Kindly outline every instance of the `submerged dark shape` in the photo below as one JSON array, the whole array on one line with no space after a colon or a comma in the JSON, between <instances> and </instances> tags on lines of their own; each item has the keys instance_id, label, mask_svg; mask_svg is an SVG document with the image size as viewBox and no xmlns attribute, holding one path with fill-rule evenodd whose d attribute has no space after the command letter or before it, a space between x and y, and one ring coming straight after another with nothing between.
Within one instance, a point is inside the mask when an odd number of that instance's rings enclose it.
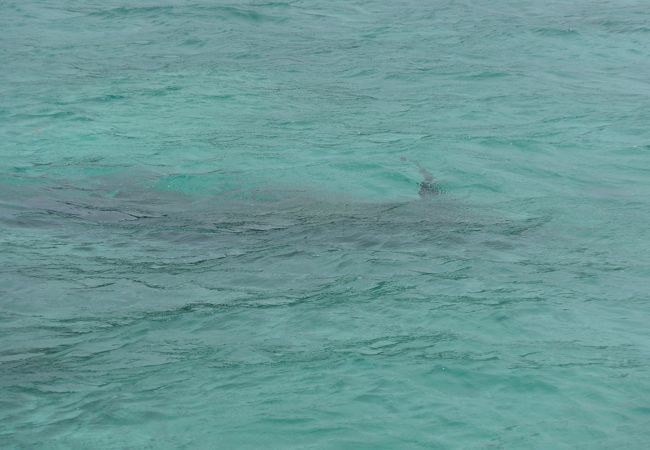
<instances>
[{"instance_id":1,"label":"submerged dark shape","mask_svg":"<svg viewBox=\"0 0 650 450\"><path fill-rule=\"evenodd\" d=\"M512 221L496 216L482 214L480 205L469 206L449 196L443 196L431 173L418 165L421 176L418 200L401 200L371 201L344 194L302 189L288 190L270 186L219 192L180 192L167 189L158 174L134 173L114 175L76 182L55 182L0 188L0 226L22 231L31 228L49 229L58 237L81 239L87 243L121 246L135 246L165 241L199 246L203 250L231 255L235 252L243 252L250 255L271 248L300 249L315 253L353 248L377 251L405 251L422 248L434 242L446 246L484 234L512 234Z\"/></svg>"},{"instance_id":2,"label":"submerged dark shape","mask_svg":"<svg viewBox=\"0 0 650 450\"><path fill-rule=\"evenodd\" d=\"M420 186L419 193L420 197L423 198L440 194L440 191L436 185L432 175L427 170L422 167L418 165L419 170L424 180L420 182Z\"/></svg>"},{"instance_id":3,"label":"submerged dark shape","mask_svg":"<svg viewBox=\"0 0 650 450\"><path fill-rule=\"evenodd\" d=\"M52 283L53 273L60 279L80 284L83 289L106 286L106 295L114 302L113 291L123 294L132 288L168 290L173 297L188 286L196 286L195 294L212 302L227 304L244 301L254 304L261 301L276 304L314 298L314 293L341 289L421 274L428 277L444 272L451 279L465 276L466 261L509 249L528 238L528 232L544 223L540 218L508 218L486 211L483 205L469 205L450 196L438 195L432 178L425 172L420 195L426 198L372 201L348 195L307 189L293 190L279 189L275 186L217 192L180 192L166 189L159 177L136 173L83 180L72 183L65 181L11 186L0 181L0 227L9 239L0 249L16 256L17 271L46 283ZM32 255L32 248L39 259L21 259L23 254ZM171 302L185 302L185 297L174 298Z\"/></svg>"},{"instance_id":4,"label":"submerged dark shape","mask_svg":"<svg viewBox=\"0 0 650 450\"><path fill-rule=\"evenodd\" d=\"M415 163L420 173L423 178L419 185L419 194L420 198L425 198L438 195L442 192L436 184L432 174L418 163ZM410 160L403 156L399 159L404 162L408 162Z\"/></svg>"},{"instance_id":5,"label":"submerged dark shape","mask_svg":"<svg viewBox=\"0 0 650 450\"><path fill-rule=\"evenodd\" d=\"M419 200L366 201L349 195L304 189L288 190L271 186L218 192L198 192L184 193L166 189L157 174L135 173L112 175L74 184L57 182L0 190L0 226L61 230L84 238L88 242L148 242L152 239L189 243L194 242L229 252L234 248L266 244L295 246L297 241L305 239L316 248L335 248L339 245L360 245L386 249L406 247L416 237L427 239L447 233L455 233L468 227L464 212L450 199L442 198L431 174L420 167L423 179L419 183Z\"/></svg>"}]
</instances>

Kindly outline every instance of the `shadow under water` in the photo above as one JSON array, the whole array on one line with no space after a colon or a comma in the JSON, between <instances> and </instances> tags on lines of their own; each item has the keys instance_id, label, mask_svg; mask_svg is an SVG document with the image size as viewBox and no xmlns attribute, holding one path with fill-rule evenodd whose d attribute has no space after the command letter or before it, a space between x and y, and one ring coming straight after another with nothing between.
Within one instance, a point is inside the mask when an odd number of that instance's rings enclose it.
<instances>
[{"instance_id":1,"label":"shadow under water","mask_svg":"<svg viewBox=\"0 0 650 450\"><path fill-rule=\"evenodd\" d=\"M351 197L295 190L255 189L216 194L183 193L152 187L156 183L144 183L142 177L121 178L113 177L74 186L52 183L3 189L0 194L0 222L6 231L2 244L6 264L11 267L14 283L35 285L52 292L59 288L63 304L72 292L88 292L94 302L103 295L109 299L103 306L140 303L141 308L164 307L163 293L171 295L166 304L173 307L194 302L229 303L242 300L273 303L306 298L317 292L327 292L350 285L368 287L415 274L456 278L465 276L473 260L500 259L525 242L521 235L542 225L545 219L527 217L507 218L466 205L449 195L436 195L431 179L421 195L409 201L372 202L356 200ZM162 296L135 295L140 287L158 290Z\"/></svg>"},{"instance_id":2,"label":"shadow under water","mask_svg":"<svg viewBox=\"0 0 650 450\"><path fill-rule=\"evenodd\" d=\"M431 238L444 234L463 234L502 227L501 233L509 234L516 226L513 221L469 212L469 207L460 204L450 196L442 195L428 172L424 171L425 179L419 184L419 198L407 201L361 201L346 195L330 195L302 190L286 190L267 188L233 191L217 194L185 193L150 187L138 182L106 178L86 186L53 184L3 189L0 193L0 223L9 228L33 228L112 235L123 233L130 236L186 243L224 240L224 245L239 241L279 240L293 238L316 244L356 243L361 247L386 247L396 243L391 239L401 234L407 241Z\"/></svg>"}]
</instances>

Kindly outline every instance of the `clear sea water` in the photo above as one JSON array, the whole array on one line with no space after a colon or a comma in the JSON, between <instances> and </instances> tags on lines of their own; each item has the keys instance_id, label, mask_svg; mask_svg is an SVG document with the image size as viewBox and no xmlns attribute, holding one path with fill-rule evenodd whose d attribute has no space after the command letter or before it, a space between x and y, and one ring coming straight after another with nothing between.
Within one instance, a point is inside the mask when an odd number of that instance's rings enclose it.
<instances>
[{"instance_id":1,"label":"clear sea water","mask_svg":"<svg viewBox=\"0 0 650 450\"><path fill-rule=\"evenodd\" d=\"M118 0L4 0L0 5L0 443L2 449L501 449L648 449L650 426L650 7L646 0L517 1L513 0L296 1ZM420 167L433 175L442 195L419 198Z\"/></svg>"}]
</instances>

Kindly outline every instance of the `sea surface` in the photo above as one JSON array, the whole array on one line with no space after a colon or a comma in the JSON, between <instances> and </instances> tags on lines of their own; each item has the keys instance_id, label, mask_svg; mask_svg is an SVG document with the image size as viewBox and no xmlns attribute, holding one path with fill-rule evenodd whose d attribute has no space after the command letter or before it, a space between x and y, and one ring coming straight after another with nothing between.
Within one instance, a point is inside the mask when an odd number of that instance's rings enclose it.
<instances>
[{"instance_id":1,"label":"sea surface","mask_svg":"<svg viewBox=\"0 0 650 450\"><path fill-rule=\"evenodd\" d=\"M3 0L0 4L0 449L646 449L650 440L650 8L647 0L372 0L218 1L198 0ZM431 189L420 189L429 172L435 178Z\"/></svg>"}]
</instances>

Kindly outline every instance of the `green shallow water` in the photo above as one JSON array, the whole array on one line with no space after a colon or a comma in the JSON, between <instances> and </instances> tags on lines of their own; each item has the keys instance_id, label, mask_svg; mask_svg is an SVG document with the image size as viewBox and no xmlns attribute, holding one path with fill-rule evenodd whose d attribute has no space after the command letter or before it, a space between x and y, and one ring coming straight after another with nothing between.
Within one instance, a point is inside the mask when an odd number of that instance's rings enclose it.
<instances>
[{"instance_id":1,"label":"green shallow water","mask_svg":"<svg viewBox=\"0 0 650 450\"><path fill-rule=\"evenodd\" d=\"M650 14L644 1L301 1L275 2L9 0L0 4L0 392L0 446L7 449L470 448L646 448L650 435L650 231L650 131ZM419 198L420 165L433 174L443 194Z\"/></svg>"}]
</instances>

